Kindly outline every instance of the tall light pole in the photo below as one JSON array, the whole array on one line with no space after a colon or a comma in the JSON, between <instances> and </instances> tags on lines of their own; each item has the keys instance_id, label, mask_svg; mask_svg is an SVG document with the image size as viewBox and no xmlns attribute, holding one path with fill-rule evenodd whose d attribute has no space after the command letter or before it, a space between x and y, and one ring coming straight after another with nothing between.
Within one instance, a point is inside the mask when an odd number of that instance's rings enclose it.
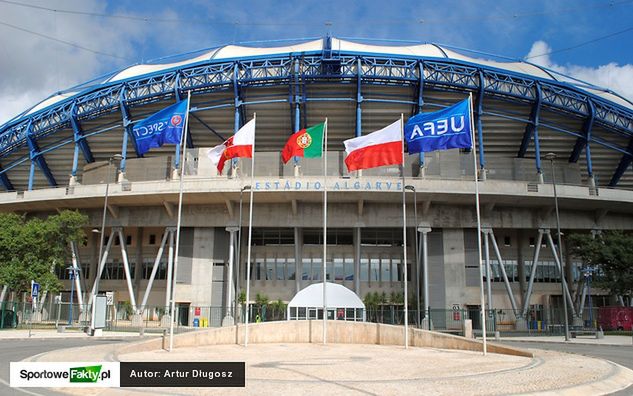
<instances>
[{"instance_id":1,"label":"tall light pole","mask_svg":"<svg viewBox=\"0 0 633 396\"><path fill-rule=\"evenodd\" d=\"M416 265L415 269L416 275L416 325L420 328L420 279L419 256L419 245L418 230L417 207L417 193L415 187L411 185L406 185L405 190L413 191L414 199L414 213L415 235L415 261Z\"/></svg>"},{"instance_id":2,"label":"tall light pole","mask_svg":"<svg viewBox=\"0 0 633 396\"><path fill-rule=\"evenodd\" d=\"M71 290L69 303L69 314L68 325L72 327L73 317L73 311L74 291L74 286L75 282L74 281L78 274L77 273L81 270L78 268L76 268L72 266L68 266L67 270L69 274L69 278L71 282Z\"/></svg>"},{"instance_id":3,"label":"tall light pole","mask_svg":"<svg viewBox=\"0 0 633 396\"><path fill-rule=\"evenodd\" d=\"M98 292L98 286L100 275L99 267L100 267L103 255L103 249L107 208L109 192L109 188L111 173L110 171L113 161L118 161L122 160L122 155L118 154L113 154L108 160L106 180L106 186L104 198L104 204L103 208L100 235L99 255L98 256L97 270L95 276L95 282L97 286L94 293L95 295L91 296L92 307L91 308L91 328L94 332L95 306L94 298ZM116 169L118 172L118 164ZM116 181L116 174L115 179Z\"/></svg>"},{"instance_id":4,"label":"tall light pole","mask_svg":"<svg viewBox=\"0 0 633 396\"><path fill-rule=\"evenodd\" d=\"M556 157L556 153L546 153L545 158L550 161L552 174L552 181L554 196L557 229L558 247L558 253L560 266L561 278L562 297L563 301L564 319L565 341L569 341L569 334L568 313L566 295L566 283L562 252L562 246L560 224L559 210L555 176L554 161ZM533 264L537 266L537 263Z\"/></svg>"},{"instance_id":5,"label":"tall light pole","mask_svg":"<svg viewBox=\"0 0 633 396\"><path fill-rule=\"evenodd\" d=\"M238 325L237 314L237 309L239 301L239 279L240 275L239 271L241 262L241 239L242 221L243 195L244 191L252 189L250 185L246 185L241 188L240 193L239 211L239 215L238 228L239 226L238 235L238 243L236 257L237 255L236 274L235 300L235 322L236 326Z\"/></svg>"}]
</instances>

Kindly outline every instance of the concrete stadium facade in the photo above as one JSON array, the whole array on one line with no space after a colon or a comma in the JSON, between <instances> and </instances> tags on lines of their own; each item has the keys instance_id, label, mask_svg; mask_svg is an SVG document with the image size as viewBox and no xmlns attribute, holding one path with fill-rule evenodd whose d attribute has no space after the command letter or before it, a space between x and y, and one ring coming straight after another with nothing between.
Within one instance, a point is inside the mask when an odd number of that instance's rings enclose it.
<instances>
[{"instance_id":1,"label":"concrete stadium facade","mask_svg":"<svg viewBox=\"0 0 633 396\"><path fill-rule=\"evenodd\" d=\"M77 209L89 215L88 243L77 248L85 276L83 290L91 288L98 268L100 232L104 199L108 188L108 206L105 237L110 250L98 290L115 292L117 301L129 301L131 289L139 309L161 241L176 224L179 184L176 169L181 161L178 147L166 146L138 156L131 129L134 123L192 93L185 167L182 230L175 300L183 307L209 306L230 308L237 289L245 288L246 260L246 232L242 232L236 270L228 271L230 252L237 250L239 229L248 225L248 185L254 192L251 300L258 292L273 300L289 301L299 290L322 279L322 203L325 175L320 159L302 159L283 166L279 153L290 133L328 119L328 280L348 287L362 298L371 292L403 292L402 173L407 186L409 291L421 290L424 256L428 262L429 304L430 308L478 310L480 293L472 152L456 150L407 157L405 167L387 167L349 174L344 166L343 140L377 130L400 117L443 108L473 93L483 228L490 263L490 295L493 309L513 309L507 285L519 316L531 307L558 308L561 303L561 285L552 244L557 245L551 165L544 153L556 153L555 168L563 234L633 228L633 175L629 169L633 158L633 104L618 95L525 62L480 59L451 48L431 44L387 45L326 37L282 46L226 46L148 64L136 65L54 95L0 127L0 181L8 192L0 194L0 210L42 215L66 208ZM255 175L251 186L250 159L236 161L219 176L205 154L253 117L257 113ZM583 265L568 254L563 241L563 256L575 311L579 309ZM165 306L168 261L163 254L146 306ZM125 260L130 263L131 279L125 282ZM503 260L508 280L505 284L499 260ZM114 154L122 155L121 163L110 161ZM535 254L538 265L531 277ZM113 237L121 229L122 242ZM420 251L416 263L416 240Z\"/></svg>"}]
</instances>

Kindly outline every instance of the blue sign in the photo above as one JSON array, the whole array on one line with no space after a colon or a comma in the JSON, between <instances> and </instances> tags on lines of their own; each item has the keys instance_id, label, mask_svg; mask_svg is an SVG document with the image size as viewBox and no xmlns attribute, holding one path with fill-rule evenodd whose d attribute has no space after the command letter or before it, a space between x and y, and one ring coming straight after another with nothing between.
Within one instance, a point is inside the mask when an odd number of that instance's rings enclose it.
<instances>
[{"instance_id":1,"label":"blue sign","mask_svg":"<svg viewBox=\"0 0 633 396\"><path fill-rule=\"evenodd\" d=\"M421 113L410 118L404 126L404 133L408 148L409 154L456 148L472 148L471 127L471 121L470 100L467 99L454 105L439 111L428 113Z\"/></svg>"},{"instance_id":2,"label":"blue sign","mask_svg":"<svg viewBox=\"0 0 633 396\"><path fill-rule=\"evenodd\" d=\"M35 282L32 282L31 286L31 297L36 298L38 297L40 288L40 284Z\"/></svg>"},{"instance_id":3,"label":"blue sign","mask_svg":"<svg viewBox=\"0 0 633 396\"><path fill-rule=\"evenodd\" d=\"M141 155L147 152L152 148L161 147L164 143L180 144L181 137L185 123L186 113L188 106L188 100L184 100L166 108L135 124L133 128L133 133L137 146L138 151Z\"/></svg>"}]
</instances>

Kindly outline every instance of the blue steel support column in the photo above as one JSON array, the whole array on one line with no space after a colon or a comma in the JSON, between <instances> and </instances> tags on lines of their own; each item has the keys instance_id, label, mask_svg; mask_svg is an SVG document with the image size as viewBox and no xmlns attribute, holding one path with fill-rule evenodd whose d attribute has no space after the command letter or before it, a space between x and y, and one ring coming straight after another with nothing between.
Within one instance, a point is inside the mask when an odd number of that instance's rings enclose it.
<instances>
[{"instance_id":1,"label":"blue steel support column","mask_svg":"<svg viewBox=\"0 0 633 396\"><path fill-rule=\"evenodd\" d=\"M424 75L424 65L422 61L418 62L419 72L419 80L417 102L417 109L416 113L421 113L424 105L423 93L425 80ZM425 161L424 152L420 152L419 157L420 177L424 177L424 171Z\"/></svg>"},{"instance_id":2,"label":"blue steel support column","mask_svg":"<svg viewBox=\"0 0 633 396\"><path fill-rule=\"evenodd\" d=\"M627 154L624 154L620 162L609 183L609 187L615 187L625 172L630 166L633 159L633 137L629 142L627 149Z\"/></svg>"},{"instance_id":3,"label":"blue steel support column","mask_svg":"<svg viewBox=\"0 0 633 396\"><path fill-rule=\"evenodd\" d=\"M71 176L70 185L74 184L76 181L76 176L78 167L79 155L80 149L82 152L85 160L88 164L94 162L94 158L90 148L83 134L80 124L76 117L76 107L73 105L70 111L69 118L73 132L75 145L74 150L73 162L71 172Z\"/></svg>"},{"instance_id":4,"label":"blue steel support column","mask_svg":"<svg viewBox=\"0 0 633 396\"><path fill-rule=\"evenodd\" d=\"M240 110L242 103L240 96L239 83L238 73L239 73L238 63L236 62L234 66L233 80L234 96L234 105L235 109L234 120L234 134L238 131L241 126L241 114ZM236 157L231 160L231 172L237 166L238 160Z\"/></svg>"},{"instance_id":5,"label":"blue steel support column","mask_svg":"<svg viewBox=\"0 0 633 396\"><path fill-rule=\"evenodd\" d=\"M542 93L540 84L536 83L535 86L535 101L531 113L529 122L525 130L520 148L516 157L523 158L525 155L531 138L534 138L535 160L535 164L537 172L538 180L541 184L543 180L540 157L540 147L538 134L538 130L542 98Z\"/></svg>"},{"instance_id":6,"label":"blue steel support column","mask_svg":"<svg viewBox=\"0 0 633 396\"><path fill-rule=\"evenodd\" d=\"M362 77L361 60L359 57L357 60L357 95L356 102L357 100L356 115L356 123L355 136L359 138L362 134L362 112L361 103L363 102L363 98L361 89L362 81Z\"/></svg>"},{"instance_id":7,"label":"blue steel support column","mask_svg":"<svg viewBox=\"0 0 633 396\"><path fill-rule=\"evenodd\" d=\"M595 187L595 183L592 166L592 162L590 148L591 136L595 118L595 106L589 97L587 101L588 116L583 125L583 137L577 138L575 145L569 159L570 164L578 161L582 149L585 148L586 160L587 165L588 183L590 187Z\"/></svg>"},{"instance_id":8,"label":"blue steel support column","mask_svg":"<svg viewBox=\"0 0 633 396\"><path fill-rule=\"evenodd\" d=\"M49 184L54 187L58 185L52 173L49 168L45 159L39 151L37 143L31 134L32 128L32 122L29 122L26 132L26 138L29 149L30 154L31 164L29 175L28 186L28 190L32 190L34 181L34 177L35 167L36 164L44 174Z\"/></svg>"},{"instance_id":9,"label":"blue steel support column","mask_svg":"<svg viewBox=\"0 0 633 396\"><path fill-rule=\"evenodd\" d=\"M479 153L480 175L479 173L480 180L486 180L485 158L485 154L483 136L482 118L483 112L483 103L485 88L485 81L484 76L482 71L479 71L479 91L477 101L477 108L476 123L477 133L479 142ZM476 168L473 172L477 173Z\"/></svg>"},{"instance_id":10,"label":"blue steel support column","mask_svg":"<svg viewBox=\"0 0 633 396\"><path fill-rule=\"evenodd\" d=\"M294 117L293 133L298 132L301 128L300 118L301 116L300 102L299 89L299 59L297 58L294 63L294 76L293 74L294 83L293 87L291 94L294 105ZM295 176L298 176L300 163L300 157L293 157L294 170Z\"/></svg>"},{"instance_id":11,"label":"blue steel support column","mask_svg":"<svg viewBox=\"0 0 633 396\"><path fill-rule=\"evenodd\" d=\"M0 183L4 186L7 191L14 191L14 187L2 167L0 165Z\"/></svg>"},{"instance_id":12,"label":"blue steel support column","mask_svg":"<svg viewBox=\"0 0 633 396\"><path fill-rule=\"evenodd\" d=\"M540 112L542 100L542 94L540 84L536 83L535 86L535 100L531 111L529 123L526 126L525 130L519 150L517 156L519 158L524 158L535 128L537 128L539 122Z\"/></svg>"},{"instance_id":13,"label":"blue steel support column","mask_svg":"<svg viewBox=\"0 0 633 396\"><path fill-rule=\"evenodd\" d=\"M124 130L123 133L122 147L121 154L122 158L120 162L119 179L121 180L125 179L128 137L130 137L133 141L135 150L137 157L144 157L138 151L138 147L136 144L135 139L133 135L133 127L129 111L125 103L125 91L126 87L124 86L120 94L119 101L120 109L122 114Z\"/></svg>"}]
</instances>

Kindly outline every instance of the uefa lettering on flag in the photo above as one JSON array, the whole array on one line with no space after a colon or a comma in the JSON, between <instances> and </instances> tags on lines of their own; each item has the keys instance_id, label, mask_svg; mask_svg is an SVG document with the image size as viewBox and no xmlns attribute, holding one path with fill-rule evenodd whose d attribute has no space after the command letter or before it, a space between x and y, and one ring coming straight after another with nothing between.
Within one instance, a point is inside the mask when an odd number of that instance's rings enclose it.
<instances>
[{"instance_id":1,"label":"uefa lettering on flag","mask_svg":"<svg viewBox=\"0 0 633 396\"><path fill-rule=\"evenodd\" d=\"M471 120L472 116L471 112L470 99L466 99L454 105L438 111L429 113L420 113L410 118L405 125L404 130L405 139L407 143L409 154L456 148L471 148L473 144L472 139Z\"/></svg>"}]
</instances>

